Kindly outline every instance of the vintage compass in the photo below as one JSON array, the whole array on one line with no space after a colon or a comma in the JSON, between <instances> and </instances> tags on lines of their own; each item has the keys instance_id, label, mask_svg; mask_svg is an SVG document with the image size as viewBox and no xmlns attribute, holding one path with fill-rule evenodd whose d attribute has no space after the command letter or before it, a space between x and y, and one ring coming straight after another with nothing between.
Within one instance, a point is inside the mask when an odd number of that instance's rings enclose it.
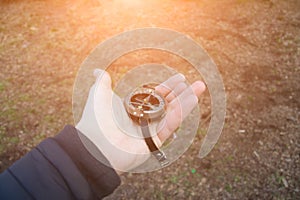
<instances>
[{"instance_id":1,"label":"vintage compass","mask_svg":"<svg viewBox=\"0 0 300 200\"><path fill-rule=\"evenodd\" d=\"M149 128L149 124L154 121L160 120L165 115L166 111L166 102L163 96L159 94L159 93L155 91L155 86L158 84L149 83L151 84L146 84L139 87L125 97L124 102L125 107L128 114L133 121L141 126L141 130L145 141L150 151L155 158L160 162L161 166L165 166L169 163L164 152L159 149L154 142L151 135Z\"/></svg>"}]
</instances>

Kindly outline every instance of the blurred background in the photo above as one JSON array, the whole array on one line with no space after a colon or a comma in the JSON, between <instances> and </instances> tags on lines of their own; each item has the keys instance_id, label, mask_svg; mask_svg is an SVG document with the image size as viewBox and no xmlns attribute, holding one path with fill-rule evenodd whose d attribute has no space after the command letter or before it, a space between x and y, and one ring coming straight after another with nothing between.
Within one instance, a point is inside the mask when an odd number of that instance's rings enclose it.
<instances>
[{"instance_id":1,"label":"blurred background","mask_svg":"<svg viewBox=\"0 0 300 200\"><path fill-rule=\"evenodd\" d=\"M124 31L146 27L159 27L172 29L188 35L201 45L215 61L223 78L227 96L227 113L226 122L220 140L211 153L202 160L197 157L202 140L206 133L210 118L210 96L207 90L200 101L201 109L201 122L194 142L188 151L178 160L164 169L151 173L122 175L123 184L106 199L299 199L300 193L300 51L300 1L296 0L115 0L108 1L100 0L30 0L26 1L10 0L1 0L0 5L0 148L0 171L4 170L45 138L53 136L67 124L74 124L72 114L72 91L77 71L86 57L100 42ZM116 83L130 68L146 63L161 63L166 64L185 74L191 80L201 78L186 61L172 54L155 50L142 50L120 57L108 69Z\"/></svg>"}]
</instances>

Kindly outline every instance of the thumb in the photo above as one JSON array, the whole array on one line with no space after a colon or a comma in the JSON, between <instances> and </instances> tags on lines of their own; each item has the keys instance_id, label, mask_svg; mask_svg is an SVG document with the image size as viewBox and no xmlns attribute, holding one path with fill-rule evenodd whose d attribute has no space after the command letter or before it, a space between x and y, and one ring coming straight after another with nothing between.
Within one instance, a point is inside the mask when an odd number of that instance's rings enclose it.
<instances>
[{"instance_id":1,"label":"thumb","mask_svg":"<svg viewBox=\"0 0 300 200\"><path fill-rule=\"evenodd\" d=\"M112 81L111 83L111 78L109 74L109 73L104 70L100 69L95 69L94 71L94 75L96 78L95 85L97 89L107 89L112 90L111 85Z\"/></svg>"}]
</instances>

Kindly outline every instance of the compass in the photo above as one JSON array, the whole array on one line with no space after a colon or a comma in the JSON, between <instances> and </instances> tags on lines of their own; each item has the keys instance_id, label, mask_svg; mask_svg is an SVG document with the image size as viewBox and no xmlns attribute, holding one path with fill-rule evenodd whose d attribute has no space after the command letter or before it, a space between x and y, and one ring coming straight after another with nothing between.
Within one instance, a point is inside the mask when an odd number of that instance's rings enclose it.
<instances>
[{"instance_id":1,"label":"compass","mask_svg":"<svg viewBox=\"0 0 300 200\"><path fill-rule=\"evenodd\" d=\"M128 95L125 98L124 102L126 110L132 119L136 120L140 118L147 119L153 121L157 120L163 117L166 111L166 102L164 98L157 92L155 90L155 84L151 83L153 84L148 84L140 86Z\"/></svg>"},{"instance_id":2,"label":"compass","mask_svg":"<svg viewBox=\"0 0 300 200\"><path fill-rule=\"evenodd\" d=\"M158 148L152 139L151 134L149 128L149 124L154 121L161 119L165 115L166 111L166 102L163 96L158 93L155 89L156 84L151 83L147 84L141 86L137 88L132 92L127 95L124 100L124 104L127 112L131 119L140 126L145 141L150 151L154 157L158 160L162 167L167 165L169 163L166 156L163 151Z\"/></svg>"}]
</instances>

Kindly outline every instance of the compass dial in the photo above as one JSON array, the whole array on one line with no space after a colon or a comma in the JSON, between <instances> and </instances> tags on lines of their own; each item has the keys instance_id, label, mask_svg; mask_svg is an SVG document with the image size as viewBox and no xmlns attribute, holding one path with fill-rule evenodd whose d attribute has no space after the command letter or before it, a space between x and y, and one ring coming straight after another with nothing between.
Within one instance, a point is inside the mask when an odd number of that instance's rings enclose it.
<instances>
[{"instance_id":1,"label":"compass dial","mask_svg":"<svg viewBox=\"0 0 300 200\"><path fill-rule=\"evenodd\" d=\"M138 88L131 93L126 97L124 102L127 112L135 117L141 118L154 119L162 117L164 115L165 111L166 104L164 98L153 89L154 88L147 87L147 85Z\"/></svg>"}]
</instances>

